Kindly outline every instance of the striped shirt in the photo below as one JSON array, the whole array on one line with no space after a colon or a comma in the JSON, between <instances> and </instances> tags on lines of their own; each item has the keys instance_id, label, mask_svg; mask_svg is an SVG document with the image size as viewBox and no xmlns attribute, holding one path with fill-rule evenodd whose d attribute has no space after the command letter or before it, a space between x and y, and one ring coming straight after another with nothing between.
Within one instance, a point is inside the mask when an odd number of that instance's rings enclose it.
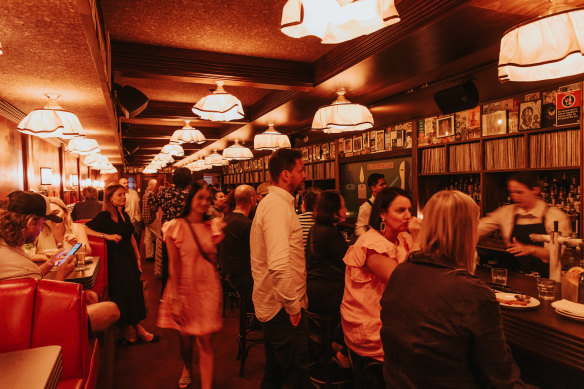
<instances>
[{"instance_id":1,"label":"striped shirt","mask_svg":"<svg viewBox=\"0 0 584 389\"><path fill-rule=\"evenodd\" d=\"M305 248L306 246L307 240L310 230L312 226L315 222L313 218L313 212L306 212L302 214L298 215L302 229L303 235L303 244Z\"/></svg>"}]
</instances>

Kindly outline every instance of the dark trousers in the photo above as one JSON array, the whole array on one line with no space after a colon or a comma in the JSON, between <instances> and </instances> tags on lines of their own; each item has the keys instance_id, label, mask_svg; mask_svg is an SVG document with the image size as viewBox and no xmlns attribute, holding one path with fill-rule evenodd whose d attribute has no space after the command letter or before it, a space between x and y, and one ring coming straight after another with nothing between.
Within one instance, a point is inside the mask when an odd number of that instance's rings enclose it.
<instances>
[{"instance_id":1,"label":"dark trousers","mask_svg":"<svg viewBox=\"0 0 584 389\"><path fill-rule=\"evenodd\" d=\"M163 242L162 245L162 251L161 272L161 281L162 285L161 290L161 297L163 293L168 279L169 274L168 255L167 247L165 242Z\"/></svg>"},{"instance_id":2,"label":"dark trousers","mask_svg":"<svg viewBox=\"0 0 584 389\"><path fill-rule=\"evenodd\" d=\"M308 320L303 310L298 326L294 327L291 323L288 314L283 307L273 319L261 325L264 333L265 355L266 362L265 371L261 386L262 389L283 388L292 388L297 389L309 387L309 374L308 370L309 354L309 339Z\"/></svg>"},{"instance_id":3,"label":"dark trousers","mask_svg":"<svg viewBox=\"0 0 584 389\"><path fill-rule=\"evenodd\" d=\"M362 356L349 349L350 356L352 364L352 370L353 374L354 386L357 389L385 389L385 384L383 376L383 367L382 363L373 358Z\"/></svg>"}]
</instances>

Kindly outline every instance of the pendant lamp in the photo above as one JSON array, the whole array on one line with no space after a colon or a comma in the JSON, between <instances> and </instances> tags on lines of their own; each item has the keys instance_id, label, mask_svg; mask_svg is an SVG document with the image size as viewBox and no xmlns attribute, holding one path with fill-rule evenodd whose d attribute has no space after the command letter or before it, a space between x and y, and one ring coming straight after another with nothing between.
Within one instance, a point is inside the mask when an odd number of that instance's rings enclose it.
<instances>
[{"instance_id":1,"label":"pendant lamp","mask_svg":"<svg viewBox=\"0 0 584 389\"><path fill-rule=\"evenodd\" d=\"M79 120L76 115L68 111L64 110L58 102L59 94L45 94L48 100L44 108L36 109L29 113L19 124L17 128L19 132L44 138L54 137L64 139L69 139L79 136L84 136L85 132Z\"/></svg>"},{"instance_id":2,"label":"pendant lamp","mask_svg":"<svg viewBox=\"0 0 584 389\"><path fill-rule=\"evenodd\" d=\"M239 140L235 140L235 144L232 145L223 150L223 158L230 161L233 160L245 160L253 158L253 154L250 149L239 144Z\"/></svg>"},{"instance_id":3,"label":"pendant lamp","mask_svg":"<svg viewBox=\"0 0 584 389\"><path fill-rule=\"evenodd\" d=\"M352 103L344 97L346 90L342 89L337 92L338 97L332 104L320 108L315 114L312 125L312 129L319 129L326 133L337 133L355 131L360 131L372 128L374 123L373 118L369 110L364 105Z\"/></svg>"},{"instance_id":4,"label":"pendant lamp","mask_svg":"<svg viewBox=\"0 0 584 389\"><path fill-rule=\"evenodd\" d=\"M187 143L194 143L201 144L205 142L206 140L205 136L198 130L190 126L190 121L187 120L185 126L178 130L174 131L173 135L171 136L170 143L176 143L180 144Z\"/></svg>"},{"instance_id":5,"label":"pendant lamp","mask_svg":"<svg viewBox=\"0 0 584 389\"><path fill-rule=\"evenodd\" d=\"M155 162L160 162L166 164L175 162L174 161L174 159L169 154L165 154L159 153L161 154L156 155L153 160Z\"/></svg>"},{"instance_id":6,"label":"pendant lamp","mask_svg":"<svg viewBox=\"0 0 584 389\"><path fill-rule=\"evenodd\" d=\"M255 135L254 140L254 149L259 150L275 150L279 148L290 148L291 146L288 136L281 133L274 129L274 123L269 123L266 131L260 134Z\"/></svg>"},{"instance_id":7,"label":"pendant lamp","mask_svg":"<svg viewBox=\"0 0 584 389\"><path fill-rule=\"evenodd\" d=\"M290 37L297 38L313 35L321 39L323 44L333 44L342 42L372 33L378 30L396 23L400 20L399 16L394 4L394 0L288 0L283 9L281 24L281 31Z\"/></svg>"},{"instance_id":8,"label":"pendant lamp","mask_svg":"<svg viewBox=\"0 0 584 389\"><path fill-rule=\"evenodd\" d=\"M87 155L91 153L99 153L100 149L99 145L96 140L84 137L75 137L70 140L65 150L70 153L73 153L81 155Z\"/></svg>"},{"instance_id":9,"label":"pendant lamp","mask_svg":"<svg viewBox=\"0 0 584 389\"><path fill-rule=\"evenodd\" d=\"M118 173L118 172L116 168L112 166L111 168L104 169L100 170L100 174L111 174Z\"/></svg>"},{"instance_id":10,"label":"pendant lamp","mask_svg":"<svg viewBox=\"0 0 584 389\"><path fill-rule=\"evenodd\" d=\"M229 162L222 157L221 154L218 153L216 149L214 149L212 154L204 158L205 164L213 166L223 166L228 164Z\"/></svg>"},{"instance_id":11,"label":"pendant lamp","mask_svg":"<svg viewBox=\"0 0 584 389\"><path fill-rule=\"evenodd\" d=\"M551 10L548 14L519 25L507 31L501 40L498 70L499 80L504 81L534 81L559 78L584 73L584 7L558 11Z\"/></svg>"},{"instance_id":12,"label":"pendant lamp","mask_svg":"<svg viewBox=\"0 0 584 389\"><path fill-rule=\"evenodd\" d=\"M229 121L243 118L244 114L241 102L234 96L228 93L224 90L222 81L216 82L217 87L213 93L203 98L193 106L192 111L203 119L214 121Z\"/></svg>"},{"instance_id":13,"label":"pendant lamp","mask_svg":"<svg viewBox=\"0 0 584 389\"><path fill-rule=\"evenodd\" d=\"M157 173L157 169L156 169L153 167L151 167L147 166L147 167L143 169L142 173L145 174L153 174Z\"/></svg>"},{"instance_id":14,"label":"pendant lamp","mask_svg":"<svg viewBox=\"0 0 584 389\"><path fill-rule=\"evenodd\" d=\"M184 156L184 150L180 144L176 143L169 143L162 148L161 153L164 154L168 154L168 155L181 157Z\"/></svg>"},{"instance_id":15,"label":"pendant lamp","mask_svg":"<svg viewBox=\"0 0 584 389\"><path fill-rule=\"evenodd\" d=\"M101 163L108 162L109 162L108 158L105 156L98 153L91 153L86 156L83 161L84 164L91 167L94 167Z\"/></svg>"}]
</instances>

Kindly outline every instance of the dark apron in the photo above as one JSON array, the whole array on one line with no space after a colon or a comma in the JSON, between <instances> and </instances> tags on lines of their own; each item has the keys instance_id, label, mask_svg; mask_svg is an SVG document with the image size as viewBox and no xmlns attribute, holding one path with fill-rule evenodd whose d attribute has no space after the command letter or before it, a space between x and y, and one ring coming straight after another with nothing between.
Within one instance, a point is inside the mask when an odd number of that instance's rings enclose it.
<instances>
[{"instance_id":1,"label":"dark apron","mask_svg":"<svg viewBox=\"0 0 584 389\"><path fill-rule=\"evenodd\" d=\"M514 218L512 232L510 238L511 243L514 237L519 242L525 244L543 247L543 242L533 242L529 237L530 234L547 234L545 227L545 219L549 208L546 206L541 222L532 224L518 225L516 223L518 215L516 214ZM513 256L517 265L517 270L524 273L538 272L543 277L549 277L549 264L534 256L528 255L530 256Z\"/></svg>"}]
</instances>

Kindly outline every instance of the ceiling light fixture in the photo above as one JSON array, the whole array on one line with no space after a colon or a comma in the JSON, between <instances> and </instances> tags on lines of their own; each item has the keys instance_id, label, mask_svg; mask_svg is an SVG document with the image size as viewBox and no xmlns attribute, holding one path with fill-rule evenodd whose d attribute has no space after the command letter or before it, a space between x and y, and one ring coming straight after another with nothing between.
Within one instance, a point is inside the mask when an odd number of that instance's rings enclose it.
<instances>
[{"instance_id":1,"label":"ceiling light fixture","mask_svg":"<svg viewBox=\"0 0 584 389\"><path fill-rule=\"evenodd\" d=\"M239 99L228 93L224 90L222 81L216 82L217 87L212 94L203 98L193 106L192 111L203 119L214 121L228 121L244 118L244 113L242 105Z\"/></svg>"},{"instance_id":2,"label":"ceiling light fixture","mask_svg":"<svg viewBox=\"0 0 584 389\"><path fill-rule=\"evenodd\" d=\"M153 174L157 173L158 169L155 168L151 166L147 166L147 167L143 169L142 173L145 174Z\"/></svg>"},{"instance_id":3,"label":"ceiling light fixture","mask_svg":"<svg viewBox=\"0 0 584 389\"><path fill-rule=\"evenodd\" d=\"M321 39L323 44L332 44L339 43L372 33L383 28L399 22L400 18L394 4L394 0L288 0L283 9L281 24L281 31L290 37L297 38L313 35Z\"/></svg>"},{"instance_id":4,"label":"ceiling light fixture","mask_svg":"<svg viewBox=\"0 0 584 389\"><path fill-rule=\"evenodd\" d=\"M205 164L215 166L223 166L229 163L229 162L222 157L217 151L217 149L214 149L212 154L204 158Z\"/></svg>"},{"instance_id":5,"label":"ceiling light fixture","mask_svg":"<svg viewBox=\"0 0 584 389\"><path fill-rule=\"evenodd\" d=\"M239 144L239 140L235 140L235 143L231 146L230 146L223 150L223 158L230 161L233 160L245 160L253 158L253 154L250 149Z\"/></svg>"},{"instance_id":6,"label":"ceiling light fixture","mask_svg":"<svg viewBox=\"0 0 584 389\"><path fill-rule=\"evenodd\" d=\"M75 137L69 141L65 149L66 152L73 153L81 155L87 155L91 153L100 153L100 148L98 143L96 140L84 137Z\"/></svg>"},{"instance_id":7,"label":"ceiling light fixture","mask_svg":"<svg viewBox=\"0 0 584 389\"><path fill-rule=\"evenodd\" d=\"M545 15L514 27L506 32L501 40L498 71L500 81L535 81L559 78L584 73L584 37L582 33L584 29L584 7L573 9L565 9L559 10L561 6L552 7Z\"/></svg>"},{"instance_id":8,"label":"ceiling light fixture","mask_svg":"<svg viewBox=\"0 0 584 389\"><path fill-rule=\"evenodd\" d=\"M182 146L180 144L176 143L169 143L162 148L161 153L164 154L168 154L168 155L181 157L184 156L184 150Z\"/></svg>"},{"instance_id":9,"label":"ceiling light fixture","mask_svg":"<svg viewBox=\"0 0 584 389\"><path fill-rule=\"evenodd\" d=\"M312 125L312 129L319 129L326 133L337 133L353 131L360 131L372 128L374 123L372 115L366 107L360 104L352 103L344 97L346 90L342 89L336 92L338 96L336 100L330 105L319 108L314 117Z\"/></svg>"},{"instance_id":10,"label":"ceiling light fixture","mask_svg":"<svg viewBox=\"0 0 584 389\"><path fill-rule=\"evenodd\" d=\"M190 121L186 120L186 123L184 127L178 130L174 131L173 135L171 136L170 143L176 143L180 144L187 143L194 143L201 144L205 142L206 140L205 136L198 130L190 126Z\"/></svg>"},{"instance_id":11,"label":"ceiling light fixture","mask_svg":"<svg viewBox=\"0 0 584 389\"><path fill-rule=\"evenodd\" d=\"M154 157L153 162L159 162L164 164L165 165L175 162L171 155L167 154L164 154L160 153Z\"/></svg>"},{"instance_id":12,"label":"ceiling light fixture","mask_svg":"<svg viewBox=\"0 0 584 389\"><path fill-rule=\"evenodd\" d=\"M83 161L84 165L89 166L95 168L95 166L98 166L98 164L105 163L109 162L108 158L105 156L98 153L91 153L86 156Z\"/></svg>"},{"instance_id":13,"label":"ceiling light fixture","mask_svg":"<svg viewBox=\"0 0 584 389\"><path fill-rule=\"evenodd\" d=\"M112 165L112 166L106 169L102 169L100 170L100 174L111 174L118 173L117 169Z\"/></svg>"},{"instance_id":14,"label":"ceiling light fixture","mask_svg":"<svg viewBox=\"0 0 584 389\"><path fill-rule=\"evenodd\" d=\"M273 123L269 123L266 131L260 134L255 135L254 140L254 149L259 150L275 150L279 148L291 148L290 140L287 135L282 134L275 129Z\"/></svg>"},{"instance_id":15,"label":"ceiling light fixture","mask_svg":"<svg viewBox=\"0 0 584 389\"><path fill-rule=\"evenodd\" d=\"M64 110L57 100L60 96L57 94L45 94L48 100L44 108L35 109L26 116L19 124L17 128L19 132L44 138L55 137L63 139L69 139L79 136L84 136L85 132L77 116L69 111Z\"/></svg>"}]
</instances>

